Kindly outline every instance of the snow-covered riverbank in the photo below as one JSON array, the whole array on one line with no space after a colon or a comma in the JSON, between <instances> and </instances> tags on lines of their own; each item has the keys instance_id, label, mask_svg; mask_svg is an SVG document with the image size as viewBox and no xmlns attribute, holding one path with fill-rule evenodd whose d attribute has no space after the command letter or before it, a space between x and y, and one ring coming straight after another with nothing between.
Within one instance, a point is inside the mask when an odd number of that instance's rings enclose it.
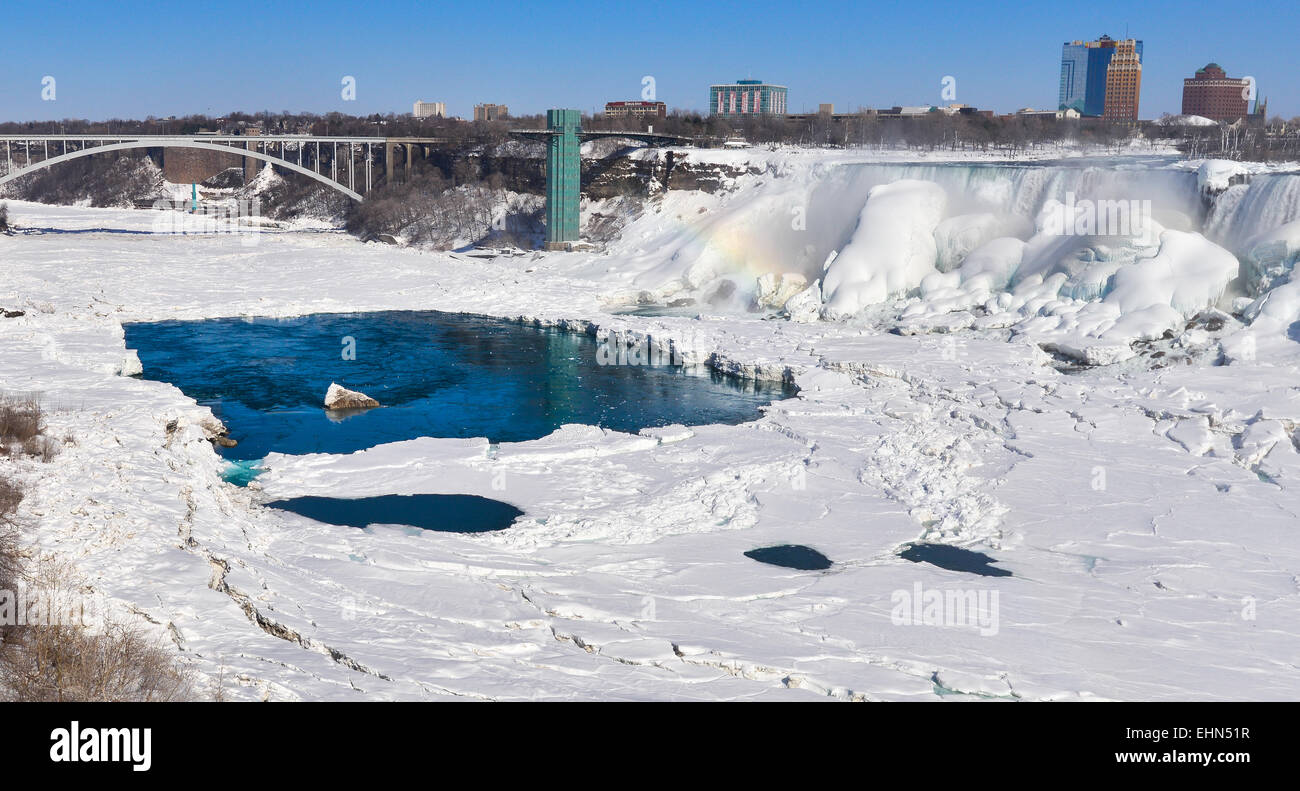
<instances>
[{"instance_id":1,"label":"snow-covered riverbank","mask_svg":"<svg viewBox=\"0 0 1300 791\"><path fill-rule=\"evenodd\" d=\"M1218 367L1196 350L1215 339L1201 329L1169 344L1169 355L1192 363L1065 373L1028 336L884 334L865 322L788 322L706 309L701 319L615 315L609 311L642 290L656 251L691 250L677 224L632 225L612 254L541 254L487 259L395 249L329 233L263 232L252 245L239 236L148 236L152 213L9 204L16 225L73 231L0 238L0 306L26 315L0 319L0 390L43 393L53 436L76 438L53 461L0 462L30 487L22 512L41 548L70 559L93 588L165 631L185 659L236 699L419 698L937 699L949 695L1024 698L1298 698L1300 544L1297 363L1281 332L1256 358ZM617 434L581 426L490 451L485 441L422 439L339 457L271 457L259 491L232 487L197 422L207 413L172 386L125 377L136 368L122 341L122 322L410 308L464 311L651 335L727 371L794 378L802 392L751 424ZM511 530L475 536L330 527L258 506L265 499L324 493L340 497L395 493L467 493L509 501L527 513ZM997 628L900 624L898 602L919 591L997 593ZM898 548L921 538L985 550L1014 576L982 577L898 559ZM744 551L781 543L812 545L836 563L829 572L800 572L753 562ZM681 220L697 209L728 216L727 196L682 195L666 208ZM789 205L773 202L770 214L789 222Z\"/></svg>"}]
</instances>

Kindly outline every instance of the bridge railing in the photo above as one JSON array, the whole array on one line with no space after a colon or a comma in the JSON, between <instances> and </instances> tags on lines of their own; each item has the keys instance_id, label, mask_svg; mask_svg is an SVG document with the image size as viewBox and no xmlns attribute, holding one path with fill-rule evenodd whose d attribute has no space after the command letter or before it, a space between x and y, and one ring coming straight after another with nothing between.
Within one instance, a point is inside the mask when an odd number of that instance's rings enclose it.
<instances>
[{"instance_id":1,"label":"bridge railing","mask_svg":"<svg viewBox=\"0 0 1300 791\"><path fill-rule=\"evenodd\" d=\"M57 158L70 159L95 153L95 149L158 148L182 147L212 150L228 150L235 155L286 166L333 184L342 191L359 200L358 189L368 193L373 187L377 147L383 148L388 180L393 179L392 154L394 146L407 146L409 172L410 145L442 145L446 139L405 137L302 135L229 135L209 134L187 135L75 134L9 134L0 136L5 148L5 182L34 167ZM363 183L359 183L357 171L358 157L364 168Z\"/></svg>"}]
</instances>

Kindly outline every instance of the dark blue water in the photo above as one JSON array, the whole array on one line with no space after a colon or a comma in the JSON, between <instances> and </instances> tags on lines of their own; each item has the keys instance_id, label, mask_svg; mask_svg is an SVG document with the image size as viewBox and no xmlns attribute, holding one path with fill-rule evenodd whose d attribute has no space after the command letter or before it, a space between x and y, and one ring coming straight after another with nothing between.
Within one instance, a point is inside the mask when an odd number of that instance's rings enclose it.
<instances>
[{"instance_id":1,"label":"dark blue water","mask_svg":"<svg viewBox=\"0 0 1300 791\"><path fill-rule=\"evenodd\" d=\"M1013 572L990 565L999 561L986 554L949 545L923 543L909 544L906 549L898 553L901 558L917 563L924 562L948 570L963 572L992 577L1011 576Z\"/></svg>"},{"instance_id":2,"label":"dark blue water","mask_svg":"<svg viewBox=\"0 0 1300 791\"><path fill-rule=\"evenodd\" d=\"M713 373L668 366L597 365L597 341L590 336L532 327L504 320L450 313L400 311L353 314L321 314L289 319L253 318L125 324L126 345L138 351L144 378L169 382L211 410L226 424L238 445L219 451L231 460L261 459L270 451L298 454L317 452L347 453L384 443L420 437L485 437L495 442L537 439L568 423L590 424L633 433L642 428L672 424L740 423L760 417L760 406L795 394L794 387L743 381ZM322 400L331 382L371 395L383 406L347 416L325 411ZM344 359L350 344L356 359Z\"/></svg>"},{"instance_id":3,"label":"dark blue water","mask_svg":"<svg viewBox=\"0 0 1300 791\"><path fill-rule=\"evenodd\" d=\"M499 501L471 495L423 495L387 495L354 499L308 496L270 502L266 506L296 513L314 520L335 525L363 527L373 524L398 524L442 532L474 533L499 530L507 527L524 512L513 506Z\"/></svg>"},{"instance_id":4,"label":"dark blue water","mask_svg":"<svg viewBox=\"0 0 1300 791\"><path fill-rule=\"evenodd\" d=\"M815 549L801 545L779 545L751 550L744 553L746 557L765 563L800 570L825 570L832 566L831 560Z\"/></svg>"}]
</instances>

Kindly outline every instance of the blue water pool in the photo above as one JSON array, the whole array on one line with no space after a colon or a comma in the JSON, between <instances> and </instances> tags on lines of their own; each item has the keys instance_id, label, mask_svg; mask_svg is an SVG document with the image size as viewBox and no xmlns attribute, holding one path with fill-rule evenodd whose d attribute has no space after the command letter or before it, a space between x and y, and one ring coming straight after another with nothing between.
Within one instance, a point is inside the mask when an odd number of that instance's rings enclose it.
<instances>
[{"instance_id":1,"label":"blue water pool","mask_svg":"<svg viewBox=\"0 0 1300 791\"><path fill-rule=\"evenodd\" d=\"M908 545L898 553L899 557L915 563L927 563L948 570L993 577L1012 576L1012 571L990 565L999 562L987 554L954 546L928 543L914 543Z\"/></svg>"},{"instance_id":2,"label":"blue water pool","mask_svg":"<svg viewBox=\"0 0 1300 791\"><path fill-rule=\"evenodd\" d=\"M740 380L704 370L665 366L598 364L596 339L589 335L539 328L508 320L431 311L396 311L346 314L317 314L290 319L242 318L126 324L126 345L138 351L144 378L168 382L213 411L227 425L237 446L219 449L228 460L249 462L274 451L293 454L318 452L347 453L384 443L420 437L485 437L495 442L537 439L568 423L591 424L627 432L670 424L740 423L760 417L760 406L795 394L793 386ZM349 414L325 411L322 401L331 381L374 397L382 407ZM229 474L241 479L257 474L254 464L233 466Z\"/></svg>"},{"instance_id":3,"label":"blue water pool","mask_svg":"<svg viewBox=\"0 0 1300 791\"><path fill-rule=\"evenodd\" d=\"M524 512L507 503L471 495L422 495L385 495L352 499L315 496L306 496L270 502L266 506L295 513L320 522L341 526L364 527L374 524L396 524L443 532L474 533L504 529Z\"/></svg>"},{"instance_id":4,"label":"blue water pool","mask_svg":"<svg viewBox=\"0 0 1300 791\"><path fill-rule=\"evenodd\" d=\"M823 570L828 569L833 565L831 560L815 549L801 545L779 545L759 548L745 552L745 556L763 563L799 570Z\"/></svg>"}]
</instances>

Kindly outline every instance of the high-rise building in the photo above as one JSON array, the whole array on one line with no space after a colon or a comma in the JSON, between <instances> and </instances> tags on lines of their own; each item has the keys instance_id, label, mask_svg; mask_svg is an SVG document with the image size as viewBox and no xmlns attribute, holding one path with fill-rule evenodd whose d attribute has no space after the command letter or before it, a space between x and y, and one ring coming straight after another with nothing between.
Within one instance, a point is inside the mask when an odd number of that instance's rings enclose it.
<instances>
[{"instance_id":1,"label":"high-rise building","mask_svg":"<svg viewBox=\"0 0 1300 791\"><path fill-rule=\"evenodd\" d=\"M1132 121L1138 120L1142 70L1141 57L1137 41L1131 39L1116 42L1114 54L1111 58L1107 70L1105 99L1103 115L1105 119Z\"/></svg>"},{"instance_id":2,"label":"high-rise building","mask_svg":"<svg viewBox=\"0 0 1300 791\"><path fill-rule=\"evenodd\" d=\"M1195 72L1195 77L1184 79L1182 110L1183 115L1196 115L1218 121L1232 122L1248 115L1248 99L1251 87L1250 80L1229 78L1217 63L1210 63Z\"/></svg>"},{"instance_id":3,"label":"high-rise building","mask_svg":"<svg viewBox=\"0 0 1300 791\"><path fill-rule=\"evenodd\" d=\"M605 117L655 117L662 118L666 117L666 103L659 101L614 101L606 103L604 113Z\"/></svg>"},{"instance_id":4,"label":"high-rise building","mask_svg":"<svg viewBox=\"0 0 1300 791\"><path fill-rule=\"evenodd\" d=\"M474 110L474 121L495 121L503 119L509 116L508 107L502 103L501 105L488 103L475 105Z\"/></svg>"},{"instance_id":5,"label":"high-rise building","mask_svg":"<svg viewBox=\"0 0 1300 791\"><path fill-rule=\"evenodd\" d=\"M1071 41L1063 44L1059 89L1058 110L1074 109L1084 116L1099 117L1105 115L1107 87L1111 63L1121 44L1131 45L1131 52L1136 54L1136 62L1127 54L1116 74L1117 84L1124 85L1134 76L1140 93L1140 76L1143 41L1130 39L1122 43L1104 35L1095 41ZM1133 117L1136 118L1136 91L1133 100ZM1129 53L1129 45L1122 48Z\"/></svg>"},{"instance_id":6,"label":"high-rise building","mask_svg":"<svg viewBox=\"0 0 1300 791\"><path fill-rule=\"evenodd\" d=\"M710 87L710 115L714 115L732 118L754 115L784 115L787 111L787 87L765 83L759 80L746 79L727 84L715 84Z\"/></svg>"},{"instance_id":7,"label":"high-rise building","mask_svg":"<svg viewBox=\"0 0 1300 791\"><path fill-rule=\"evenodd\" d=\"M445 102L438 102L416 101L413 106L413 115L415 118L438 117L446 118L446 111Z\"/></svg>"}]
</instances>

